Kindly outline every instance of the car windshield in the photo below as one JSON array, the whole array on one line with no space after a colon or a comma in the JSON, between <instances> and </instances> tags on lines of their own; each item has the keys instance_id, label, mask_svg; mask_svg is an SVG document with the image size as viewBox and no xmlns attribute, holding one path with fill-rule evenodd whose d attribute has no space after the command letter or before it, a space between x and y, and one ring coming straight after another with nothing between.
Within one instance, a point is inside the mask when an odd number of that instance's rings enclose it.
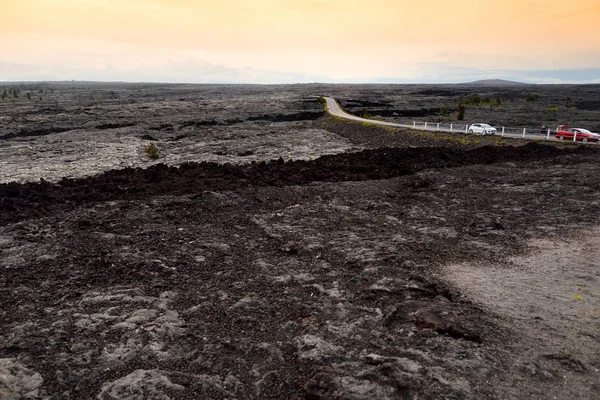
<instances>
[{"instance_id":1,"label":"car windshield","mask_svg":"<svg viewBox=\"0 0 600 400\"><path fill-rule=\"evenodd\" d=\"M589 131L590 130L582 129L577 129L576 131L583 133L590 134L588 133L593 133Z\"/></svg>"},{"instance_id":2,"label":"car windshield","mask_svg":"<svg viewBox=\"0 0 600 400\"><path fill-rule=\"evenodd\" d=\"M481 124L481 127L486 128L492 128L490 125L486 124Z\"/></svg>"}]
</instances>

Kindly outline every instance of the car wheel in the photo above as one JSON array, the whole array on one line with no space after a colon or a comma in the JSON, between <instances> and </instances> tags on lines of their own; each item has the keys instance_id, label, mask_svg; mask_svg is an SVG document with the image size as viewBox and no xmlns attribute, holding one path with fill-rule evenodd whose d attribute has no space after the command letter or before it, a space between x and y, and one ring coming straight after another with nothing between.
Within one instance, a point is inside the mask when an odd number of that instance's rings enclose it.
<instances>
[{"instance_id":1,"label":"car wheel","mask_svg":"<svg viewBox=\"0 0 600 400\"><path fill-rule=\"evenodd\" d=\"M468 132L469 134L473 134L473 130L471 128Z\"/></svg>"},{"instance_id":2,"label":"car wheel","mask_svg":"<svg viewBox=\"0 0 600 400\"><path fill-rule=\"evenodd\" d=\"M588 138L583 138L582 141L583 143L587 143L588 142Z\"/></svg>"},{"instance_id":3,"label":"car wheel","mask_svg":"<svg viewBox=\"0 0 600 400\"><path fill-rule=\"evenodd\" d=\"M564 136L560 136L559 139L559 141L564 141Z\"/></svg>"}]
</instances>

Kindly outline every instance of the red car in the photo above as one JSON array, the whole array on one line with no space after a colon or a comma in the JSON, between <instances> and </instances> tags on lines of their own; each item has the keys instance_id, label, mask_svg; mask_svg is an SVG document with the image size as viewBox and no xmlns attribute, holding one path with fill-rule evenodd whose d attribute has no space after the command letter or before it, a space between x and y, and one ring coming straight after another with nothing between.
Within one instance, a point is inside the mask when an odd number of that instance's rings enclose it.
<instances>
[{"instance_id":1,"label":"red car","mask_svg":"<svg viewBox=\"0 0 600 400\"><path fill-rule=\"evenodd\" d=\"M588 130L580 128L570 128L564 125L560 125L557 129L555 137L559 140L573 140L585 142L598 142L600 138L600 134L594 133Z\"/></svg>"}]
</instances>

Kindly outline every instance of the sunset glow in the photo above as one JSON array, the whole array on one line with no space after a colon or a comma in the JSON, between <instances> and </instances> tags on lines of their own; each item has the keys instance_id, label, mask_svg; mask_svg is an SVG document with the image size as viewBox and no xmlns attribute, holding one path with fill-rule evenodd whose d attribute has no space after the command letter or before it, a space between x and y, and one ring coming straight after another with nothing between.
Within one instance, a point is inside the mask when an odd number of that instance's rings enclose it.
<instances>
[{"instance_id":1,"label":"sunset glow","mask_svg":"<svg viewBox=\"0 0 600 400\"><path fill-rule=\"evenodd\" d=\"M282 0L278 1L158 0L0 0L0 9L3 22L0 26L0 49L4 58L0 63L0 80L41 80L64 79L146 81L270 83L320 81L461 81L480 78L510 78L510 70L532 80L561 80L547 73L542 77L536 71L589 70L584 81L594 81L595 71L600 71L600 3L596 0L573 0L569 2L550 0L424 0L419 2L400 0Z\"/></svg>"}]
</instances>

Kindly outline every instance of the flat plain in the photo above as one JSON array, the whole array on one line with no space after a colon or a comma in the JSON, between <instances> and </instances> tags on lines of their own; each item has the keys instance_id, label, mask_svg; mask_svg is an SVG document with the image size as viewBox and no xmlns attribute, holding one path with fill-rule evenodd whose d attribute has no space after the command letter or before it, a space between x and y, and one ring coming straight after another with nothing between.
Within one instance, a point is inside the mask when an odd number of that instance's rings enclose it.
<instances>
[{"instance_id":1,"label":"flat plain","mask_svg":"<svg viewBox=\"0 0 600 400\"><path fill-rule=\"evenodd\" d=\"M410 121L455 122L457 101L468 102L464 121L531 129L563 123L600 132L600 86L338 85L259 86L47 83L5 86L21 91L0 103L0 398L197 399L595 399L600 392L600 267L598 260L600 208L600 155L596 146L534 142L384 128L328 117L316 96L334 96L348 112L405 123ZM159 157L151 160L143 150L151 142L159 148Z\"/></svg>"}]
</instances>

